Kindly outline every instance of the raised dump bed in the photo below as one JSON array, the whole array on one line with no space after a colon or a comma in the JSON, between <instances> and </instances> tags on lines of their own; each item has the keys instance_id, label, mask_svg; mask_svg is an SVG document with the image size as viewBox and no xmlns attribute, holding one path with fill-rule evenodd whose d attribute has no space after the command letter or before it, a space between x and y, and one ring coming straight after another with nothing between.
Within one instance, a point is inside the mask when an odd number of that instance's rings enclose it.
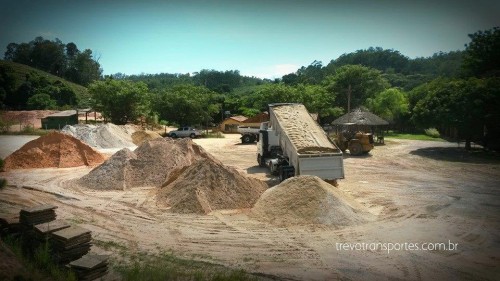
<instances>
[{"instance_id":1,"label":"raised dump bed","mask_svg":"<svg viewBox=\"0 0 500 281\"><path fill-rule=\"evenodd\" d=\"M323 129L313 119L303 104L299 104L269 104L270 121L261 127L262 140L259 144L259 149L258 160L261 165L266 165L270 167L272 172L279 174L282 180L295 175L314 175L327 180L332 180L344 178L343 159L343 155L341 151L334 143L330 141Z\"/></svg>"}]
</instances>

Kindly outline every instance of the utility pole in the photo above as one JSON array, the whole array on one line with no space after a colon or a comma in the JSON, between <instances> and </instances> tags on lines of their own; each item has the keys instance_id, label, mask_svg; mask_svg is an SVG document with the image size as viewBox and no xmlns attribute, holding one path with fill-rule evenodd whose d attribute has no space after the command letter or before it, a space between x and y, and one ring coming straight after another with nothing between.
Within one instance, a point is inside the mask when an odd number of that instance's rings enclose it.
<instances>
[{"instance_id":1,"label":"utility pole","mask_svg":"<svg viewBox=\"0 0 500 281\"><path fill-rule=\"evenodd\" d=\"M347 111L348 115L348 122L350 122L350 114L349 116L350 110L351 94L351 84L349 84L348 89L348 104L347 109L348 113Z\"/></svg>"}]
</instances>

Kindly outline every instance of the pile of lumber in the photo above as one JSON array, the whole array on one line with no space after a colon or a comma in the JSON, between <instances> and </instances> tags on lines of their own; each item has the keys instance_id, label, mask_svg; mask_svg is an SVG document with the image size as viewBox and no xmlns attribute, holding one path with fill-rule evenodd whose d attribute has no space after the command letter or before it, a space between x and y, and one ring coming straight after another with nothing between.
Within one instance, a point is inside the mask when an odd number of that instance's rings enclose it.
<instances>
[{"instance_id":1,"label":"pile of lumber","mask_svg":"<svg viewBox=\"0 0 500 281\"><path fill-rule=\"evenodd\" d=\"M20 217L19 215L20 223L27 226L32 226L38 224L52 221L56 219L56 215L55 210L58 207L51 205L41 205L30 208L20 210Z\"/></svg>"},{"instance_id":2,"label":"pile of lumber","mask_svg":"<svg viewBox=\"0 0 500 281\"><path fill-rule=\"evenodd\" d=\"M83 281L88 281L96 279L101 277L107 274L108 264L108 257L103 255L88 254L81 258L70 263L68 266L75 273L78 280Z\"/></svg>"},{"instance_id":3,"label":"pile of lumber","mask_svg":"<svg viewBox=\"0 0 500 281\"><path fill-rule=\"evenodd\" d=\"M82 257L90 251L91 245L91 231L77 226L72 226L52 233L50 239L50 243L51 249L53 253L53 258L57 263L64 264L73 261Z\"/></svg>"},{"instance_id":4,"label":"pile of lumber","mask_svg":"<svg viewBox=\"0 0 500 281\"><path fill-rule=\"evenodd\" d=\"M60 220L56 220L46 223L38 224L33 226L34 233L37 239L41 241L47 241L50 237L51 234L57 231L67 228L71 227L70 226L66 221Z\"/></svg>"},{"instance_id":5,"label":"pile of lumber","mask_svg":"<svg viewBox=\"0 0 500 281\"><path fill-rule=\"evenodd\" d=\"M20 233L23 229L22 225L19 221L19 215L17 214L8 214L0 216L0 234L1 236L6 235L12 235Z\"/></svg>"}]
</instances>

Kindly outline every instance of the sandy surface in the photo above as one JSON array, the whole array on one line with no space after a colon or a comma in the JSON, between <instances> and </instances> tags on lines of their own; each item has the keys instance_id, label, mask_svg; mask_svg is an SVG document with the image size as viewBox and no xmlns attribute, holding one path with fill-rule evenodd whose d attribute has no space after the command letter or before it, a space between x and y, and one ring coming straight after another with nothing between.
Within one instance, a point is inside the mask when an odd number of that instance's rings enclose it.
<instances>
[{"instance_id":1,"label":"sandy surface","mask_svg":"<svg viewBox=\"0 0 500 281\"><path fill-rule=\"evenodd\" d=\"M43 203L56 204L58 217L91 230L96 241L115 241L131 250L154 251L161 249L171 249L181 255L275 276L290 280L335 280L340 279L369 280L496 280L500 274L500 162L486 163L470 157L455 157L455 143L392 140L386 139L386 146L378 146L366 157L345 157L345 179L340 181L338 188L352 196L375 216L375 220L358 225L338 228L322 226L292 227L277 227L252 219L245 210L216 211L208 215L174 214L156 205L155 198L156 190L151 188L135 188L125 191L103 191L67 188L67 181L83 176L91 170L87 167L55 169L18 170L0 174L9 180L9 187L0 192L0 212L15 212L19 207ZM227 135L225 139L200 139L195 141L223 162L253 176L272 182L276 179L267 175L265 169L256 167L256 145L241 145L237 135ZM427 242L457 243L457 249L452 251L444 250L426 251L410 250L388 251L339 250L339 243L422 243ZM94 245L92 251L118 255L118 249L103 250Z\"/></svg>"}]
</instances>

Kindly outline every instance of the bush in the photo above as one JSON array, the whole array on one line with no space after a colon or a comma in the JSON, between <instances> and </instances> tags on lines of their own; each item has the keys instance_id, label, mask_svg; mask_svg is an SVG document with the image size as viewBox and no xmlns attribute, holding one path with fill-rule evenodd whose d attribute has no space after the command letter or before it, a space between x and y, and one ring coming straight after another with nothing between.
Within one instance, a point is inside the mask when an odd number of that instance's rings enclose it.
<instances>
[{"instance_id":1,"label":"bush","mask_svg":"<svg viewBox=\"0 0 500 281\"><path fill-rule=\"evenodd\" d=\"M7 185L7 180L4 178L0 178L0 190L6 187Z\"/></svg>"},{"instance_id":2,"label":"bush","mask_svg":"<svg viewBox=\"0 0 500 281\"><path fill-rule=\"evenodd\" d=\"M440 135L439 131L435 128L427 128L429 129L425 129L425 134L431 137L435 138L439 138L440 136Z\"/></svg>"}]
</instances>

